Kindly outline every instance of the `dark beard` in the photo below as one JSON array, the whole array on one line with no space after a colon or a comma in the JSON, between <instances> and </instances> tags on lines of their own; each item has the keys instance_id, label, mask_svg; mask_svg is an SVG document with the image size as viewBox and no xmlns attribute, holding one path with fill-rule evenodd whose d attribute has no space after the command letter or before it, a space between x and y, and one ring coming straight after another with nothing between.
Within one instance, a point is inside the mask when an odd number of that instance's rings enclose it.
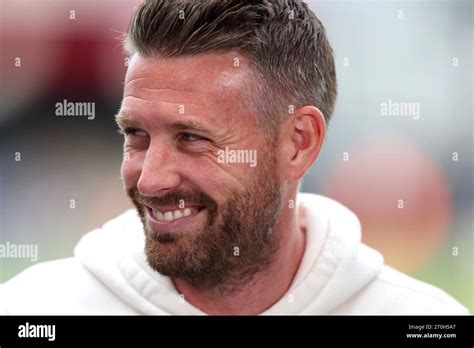
<instances>
[{"instance_id":1,"label":"dark beard","mask_svg":"<svg viewBox=\"0 0 474 348\"><path fill-rule=\"evenodd\" d=\"M220 208L212 198L203 192L193 192L176 190L162 197L144 197L134 187L127 192L137 209L143 223L146 237L145 249L147 260L152 269L171 278L181 278L187 280L200 290L210 293L228 294L238 290L241 286L252 282L255 275L267 269L274 259L279 246L277 237L271 231L277 220L281 206L281 196L278 182L274 175L275 171L274 165L269 165L265 171L261 168L260 173L256 170L254 180L249 180L248 186L245 192L232 195ZM177 233L163 233L150 231L146 223L143 203L156 204L177 204L182 199L189 204L203 205L206 209L207 219L204 230L188 231Z\"/></svg>"}]
</instances>

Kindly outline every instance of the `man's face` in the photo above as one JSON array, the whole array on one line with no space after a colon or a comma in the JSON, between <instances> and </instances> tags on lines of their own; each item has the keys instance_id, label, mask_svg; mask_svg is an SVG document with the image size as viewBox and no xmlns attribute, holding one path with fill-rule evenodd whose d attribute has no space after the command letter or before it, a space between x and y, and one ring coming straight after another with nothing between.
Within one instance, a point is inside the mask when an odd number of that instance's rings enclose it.
<instances>
[{"instance_id":1,"label":"man's face","mask_svg":"<svg viewBox=\"0 0 474 348\"><path fill-rule=\"evenodd\" d=\"M277 161L273 141L269 141L259 130L247 104L244 91L245 85L250 76L250 69L245 58L234 53L169 58L146 58L136 55L131 60L125 81L124 96L117 121L125 133L124 156L122 174L126 189L143 222L146 238L146 253L149 264L160 273L173 277L186 279L203 288L212 289L220 285L237 286L268 266L278 247L278 238L270 232L278 217L281 203ZM239 66L233 65L238 57Z\"/></svg>"}]
</instances>

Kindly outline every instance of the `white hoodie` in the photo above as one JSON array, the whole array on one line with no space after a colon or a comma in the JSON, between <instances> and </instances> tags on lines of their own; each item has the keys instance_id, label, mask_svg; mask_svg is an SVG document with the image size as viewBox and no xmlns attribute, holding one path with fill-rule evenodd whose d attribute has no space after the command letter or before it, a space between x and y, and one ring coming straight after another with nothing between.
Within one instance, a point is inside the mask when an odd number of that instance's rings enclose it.
<instances>
[{"instance_id":1,"label":"white hoodie","mask_svg":"<svg viewBox=\"0 0 474 348\"><path fill-rule=\"evenodd\" d=\"M288 292L277 303L261 314L403 314L414 315L437 314L445 315L468 314L467 309L441 290L407 276L383 264L383 257L376 251L361 243L360 224L356 216L345 207L333 200L319 195L301 193L298 197L299 222L306 227L306 249L299 269ZM0 286L0 312L5 314L26 315L55 314L205 314L179 296L170 279L152 270L145 261L143 228L136 212L130 210L83 237L76 247L74 257L35 265Z\"/></svg>"}]
</instances>

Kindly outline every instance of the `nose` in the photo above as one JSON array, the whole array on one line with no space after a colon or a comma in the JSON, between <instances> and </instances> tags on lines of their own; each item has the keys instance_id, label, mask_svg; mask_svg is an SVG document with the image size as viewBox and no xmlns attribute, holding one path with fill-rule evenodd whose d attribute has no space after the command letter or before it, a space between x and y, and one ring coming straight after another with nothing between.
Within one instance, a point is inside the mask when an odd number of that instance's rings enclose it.
<instances>
[{"instance_id":1,"label":"nose","mask_svg":"<svg viewBox=\"0 0 474 348\"><path fill-rule=\"evenodd\" d=\"M146 196L150 196L150 197L163 195L176 188L181 184L181 180L178 169L179 164L172 149L164 144L156 143L151 143L148 149L142 166L140 176L137 185L139 192Z\"/></svg>"}]
</instances>

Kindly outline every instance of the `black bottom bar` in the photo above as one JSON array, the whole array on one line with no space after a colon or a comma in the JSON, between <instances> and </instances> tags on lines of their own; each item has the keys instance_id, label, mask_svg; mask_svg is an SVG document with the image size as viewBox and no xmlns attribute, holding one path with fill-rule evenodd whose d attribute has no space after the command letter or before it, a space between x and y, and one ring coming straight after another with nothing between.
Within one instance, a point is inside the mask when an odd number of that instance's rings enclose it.
<instances>
[{"instance_id":1,"label":"black bottom bar","mask_svg":"<svg viewBox=\"0 0 474 348\"><path fill-rule=\"evenodd\" d=\"M425 346L474 347L474 318L470 316L447 316L439 317L417 316L290 316L227 317L185 316L0 316L0 348L6 348L20 346L57 346L80 347L85 345L89 347L106 345L138 347L164 347L178 344L195 347L200 345L216 344L220 345L239 344L271 345L304 346L365 346L369 344L400 346Z\"/></svg>"}]
</instances>

